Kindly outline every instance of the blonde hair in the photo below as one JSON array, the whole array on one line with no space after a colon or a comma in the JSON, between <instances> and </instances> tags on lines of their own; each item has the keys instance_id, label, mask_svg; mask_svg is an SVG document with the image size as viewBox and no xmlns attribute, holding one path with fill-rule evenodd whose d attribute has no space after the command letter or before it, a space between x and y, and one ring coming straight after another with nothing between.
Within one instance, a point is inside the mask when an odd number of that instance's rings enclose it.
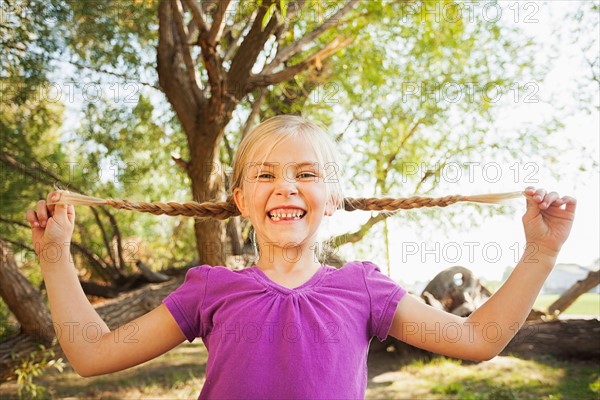
<instances>
[{"instance_id":1,"label":"blonde hair","mask_svg":"<svg viewBox=\"0 0 600 400\"><path fill-rule=\"evenodd\" d=\"M325 180L327 199L336 209L342 208L344 203L344 197L339 175L340 169L339 157L334 144L329 138L322 127L318 124L307 120L299 116L291 115L279 115L266 120L257 126L243 138L238 148L233 164L233 173L231 183L231 193L237 188L243 189L243 185L246 178L249 165L256 165L260 168L275 147L280 143L288 139L302 139L311 145L316 155L319 171L325 172L323 179ZM256 152L266 148L267 150L263 160L256 162ZM334 174L327 174L331 169Z\"/></svg>"}]
</instances>

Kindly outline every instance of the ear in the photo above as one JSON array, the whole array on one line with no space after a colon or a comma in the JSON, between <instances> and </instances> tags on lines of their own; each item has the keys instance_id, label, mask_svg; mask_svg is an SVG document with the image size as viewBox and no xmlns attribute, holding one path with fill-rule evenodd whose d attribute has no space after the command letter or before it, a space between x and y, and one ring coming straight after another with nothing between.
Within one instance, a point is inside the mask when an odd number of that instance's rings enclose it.
<instances>
[{"instance_id":1,"label":"ear","mask_svg":"<svg viewBox=\"0 0 600 400\"><path fill-rule=\"evenodd\" d=\"M235 188L233 192L233 198L236 204L236 205L240 212L242 217L247 218L247 215L246 204L243 192L240 188Z\"/></svg>"}]
</instances>

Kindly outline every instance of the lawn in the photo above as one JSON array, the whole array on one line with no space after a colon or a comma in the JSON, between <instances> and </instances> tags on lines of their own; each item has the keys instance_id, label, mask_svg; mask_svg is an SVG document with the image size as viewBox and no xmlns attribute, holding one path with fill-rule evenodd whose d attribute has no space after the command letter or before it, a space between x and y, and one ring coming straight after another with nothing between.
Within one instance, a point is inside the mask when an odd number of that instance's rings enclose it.
<instances>
[{"instance_id":1,"label":"lawn","mask_svg":"<svg viewBox=\"0 0 600 400\"><path fill-rule=\"evenodd\" d=\"M600 381L597 363L559 361L549 358L526 360L513 357L498 357L488 362L472 363L443 358L438 358L431 361L408 361L392 353L370 354L368 385L366 397L370 399L548 399L598 399L600 395ZM43 398L100 399L196 399L204 381L207 354L203 344L194 344L184 344L167 354L140 366L122 372L94 378L81 378L68 368L62 373L52 371L34 380L37 384L45 388L46 394ZM6 383L0 386L0 398L5 399L17 398L15 383Z\"/></svg>"},{"instance_id":2,"label":"lawn","mask_svg":"<svg viewBox=\"0 0 600 400\"><path fill-rule=\"evenodd\" d=\"M416 360L404 365L401 360L384 363L385 367L374 366L374 360L370 360L370 375L367 399L452 399L493 400L532 399L598 399L600 395L600 372L597 363L559 361L546 357L528 360L512 357L499 356L489 361L478 363L468 362L441 357L425 362ZM380 354L374 359L381 359L386 354Z\"/></svg>"},{"instance_id":3,"label":"lawn","mask_svg":"<svg viewBox=\"0 0 600 400\"><path fill-rule=\"evenodd\" d=\"M489 362L471 363L442 358L427 362L419 361L407 361L392 353L370 354L367 399L506 399L600 399L600 366L596 363L573 361L560 361L545 357L529 360L512 357L497 357ZM42 376L34 378L34 383L46 393L40 398L105 399L186 399L197 398L204 381L205 367L208 355L202 342L195 344L184 344L169 353L138 367L117 373L93 378L81 378L67 366L63 374L51 369ZM600 316L600 294L588 293L580 297L564 314ZM17 398L17 385L13 382L0 384L0 398L5 399ZM534 308L544 309L559 297L547 294L538 296Z\"/></svg>"},{"instance_id":4,"label":"lawn","mask_svg":"<svg viewBox=\"0 0 600 400\"><path fill-rule=\"evenodd\" d=\"M578 298L563 314L584 315L593 315L600 318L600 293L585 293ZM557 299L561 296L557 294L543 294L539 295L534 305L534 309L544 310Z\"/></svg>"}]
</instances>

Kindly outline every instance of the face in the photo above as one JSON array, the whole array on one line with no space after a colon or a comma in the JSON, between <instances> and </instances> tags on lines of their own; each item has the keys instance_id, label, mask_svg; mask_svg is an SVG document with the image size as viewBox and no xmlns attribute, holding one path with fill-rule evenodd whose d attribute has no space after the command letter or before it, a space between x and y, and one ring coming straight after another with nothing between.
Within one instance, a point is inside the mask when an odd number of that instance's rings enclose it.
<instances>
[{"instance_id":1,"label":"face","mask_svg":"<svg viewBox=\"0 0 600 400\"><path fill-rule=\"evenodd\" d=\"M248 161L242 187L234 189L234 198L242 216L250 219L256 232L259 243L277 246L310 246L315 242L318 229L324 216L333 214L334 210L327 200L323 166L319 164L313 148L302 139L289 138L276 145L266 158L266 151L257 151L254 158ZM260 163L264 160L262 169Z\"/></svg>"}]
</instances>

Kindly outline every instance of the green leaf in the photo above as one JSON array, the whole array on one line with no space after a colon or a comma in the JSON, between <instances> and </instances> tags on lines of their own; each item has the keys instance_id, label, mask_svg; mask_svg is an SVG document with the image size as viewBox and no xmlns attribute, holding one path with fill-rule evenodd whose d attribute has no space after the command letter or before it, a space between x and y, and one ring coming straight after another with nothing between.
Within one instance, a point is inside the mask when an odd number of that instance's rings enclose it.
<instances>
[{"instance_id":1,"label":"green leaf","mask_svg":"<svg viewBox=\"0 0 600 400\"><path fill-rule=\"evenodd\" d=\"M285 19L287 12L287 5L285 0L280 0L280 9L282 17L284 17Z\"/></svg>"},{"instance_id":2,"label":"green leaf","mask_svg":"<svg viewBox=\"0 0 600 400\"><path fill-rule=\"evenodd\" d=\"M274 13L276 8L276 4L271 4L267 10L267 11L263 17L261 26L261 30L264 30L266 26L270 20Z\"/></svg>"}]
</instances>

